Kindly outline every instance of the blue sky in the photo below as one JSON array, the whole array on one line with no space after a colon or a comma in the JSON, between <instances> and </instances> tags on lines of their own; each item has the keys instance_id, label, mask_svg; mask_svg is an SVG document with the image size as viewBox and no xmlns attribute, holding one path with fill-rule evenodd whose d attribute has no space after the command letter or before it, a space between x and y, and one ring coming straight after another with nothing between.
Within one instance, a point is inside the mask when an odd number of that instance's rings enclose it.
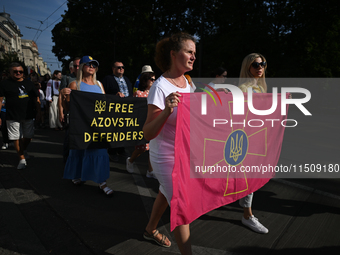
<instances>
[{"instance_id":1,"label":"blue sky","mask_svg":"<svg viewBox=\"0 0 340 255\"><path fill-rule=\"evenodd\" d=\"M53 70L61 70L61 64L52 52L52 47L54 44L52 41L52 35L51 31L57 23L58 23L62 20L61 15L64 14L67 9L67 1L65 4L65 0L0 0L0 12L3 12L5 7L5 12L10 14L13 21L18 25L22 35L23 35L22 39L34 40L37 44L39 52L53 74ZM43 32L38 31L37 29L43 30ZM42 25L40 21L43 21Z\"/></svg>"}]
</instances>

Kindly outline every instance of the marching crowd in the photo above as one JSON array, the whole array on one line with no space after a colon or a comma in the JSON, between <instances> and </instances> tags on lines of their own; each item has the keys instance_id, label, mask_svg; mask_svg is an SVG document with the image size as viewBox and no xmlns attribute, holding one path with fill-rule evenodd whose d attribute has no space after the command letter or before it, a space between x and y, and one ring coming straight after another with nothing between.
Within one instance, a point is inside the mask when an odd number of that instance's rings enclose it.
<instances>
[{"instance_id":1,"label":"marching crowd","mask_svg":"<svg viewBox=\"0 0 340 255\"><path fill-rule=\"evenodd\" d=\"M146 177L157 179L160 185L158 194L154 203L151 215L143 235L145 239L153 241L164 247L170 247L171 243L168 238L157 230L158 224L172 197L172 171L174 164L174 147L177 107L181 100L181 93L193 93L197 87L184 74L192 70L196 57L196 41L194 37L186 33L177 33L158 42L156 48L155 62L157 66L164 74L157 78L150 65L142 66L142 71L134 85L130 81L124 74L125 66L121 60L114 60L112 64L112 74L106 76L101 82L97 80L96 74L99 67L99 62L90 56L77 57L72 60L69 66L70 75L63 75L57 69L50 78L48 74L41 78L35 73L31 73L28 77L24 77L24 67L19 63L13 63L9 66L8 77L0 83L1 117L0 122L3 140L3 149L7 149L11 141L20 159L16 169L25 169L27 165L27 148L34 134L34 127L43 127L48 117L48 127L57 130L65 130L64 150L63 155L65 168L63 178L71 180L74 185L80 185L89 180L96 182L105 195L113 195L114 191L105 183L110 174L110 160L118 162L118 155L126 156L126 169L129 173L133 173L135 159L146 151L149 151L149 169ZM147 118L143 127L144 137L151 142L136 147L132 154L128 155L124 148L73 150L69 150L69 142L68 121L71 117L68 112L72 90L115 95L122 98L129 97L146 97L148 104ZM246 56L242 62L240 74L240 89L245 93L250 86L254 93L266 93L265 71L267 67L266 59L261 54L253 53ZM253 193L246 196L239 201L240 206L244 208L242 223L254 231L265 234L269 232L253 214L251 206L253 197ZM189 224L176 227L174 233L177 244L182 254L191 254L190 231ZM213 80L208 85L213 88L216 83L224 83L227 76L227 71L221 67L212 73Z\"/></svg>"}]
</instances>

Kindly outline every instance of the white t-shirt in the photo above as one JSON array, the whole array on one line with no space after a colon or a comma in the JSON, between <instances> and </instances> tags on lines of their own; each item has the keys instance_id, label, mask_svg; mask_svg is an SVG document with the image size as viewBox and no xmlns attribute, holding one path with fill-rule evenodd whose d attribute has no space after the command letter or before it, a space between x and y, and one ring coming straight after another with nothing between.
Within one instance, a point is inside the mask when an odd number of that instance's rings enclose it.
<instances>
[{"instance_id":1,"label":"white t-shirt","mask_svg":"<svg viewBox=\"0 0 340 255\"><path fill-rule=\"evenodd\" d=\"M50 79L47 84L46 93L46 100L48 101L52 100L52 95L57 96L59 95L59 88L61 81L57 81Z\"/></svg>"},{"instance_id":2,"label":"white t-shirt","mask_svg":"<svg viewBox=\"0 0 340 255\"><path fill-rule=\"evenodd\" d=\"M208 85L212 87L214 90L215 88L215 84L212 82L211 81ZM212 90L208 87L207 86L204 88L210 92L212 92Z\"/></svg>"},{"instance_id":3,"label":"white t-shirt","mask_svg":"<svg viewBox=\"0 0 340 255\"><path fill-rule=\"evenodd\" d=\"M149 145L150 151L150 155L155 162L160 163L167 161L174 161L174 153L175 133L176 127L177 107L175 107L173 112L167 120L158 136L150 141ZM147 99L148 103L156 106L163 111L165 108L165 98L170 94L177 91L180 93L191 93L192 89L188 82L185 88L180 88L174 85L161 75L154 83L151 88Z\"/></svg>"},{"instance_id":4,"label":"white t-shirt","mask_svg":"<svg viewBox=\"0 0 340 255\"><path fill-rule=\"evenodd\" d=\"M39 97L41 104L41 108L44 108L46 104L45 96L42 90L40 88L39 91L39 95L40 93Z\"/></svg>"}]
</instances>

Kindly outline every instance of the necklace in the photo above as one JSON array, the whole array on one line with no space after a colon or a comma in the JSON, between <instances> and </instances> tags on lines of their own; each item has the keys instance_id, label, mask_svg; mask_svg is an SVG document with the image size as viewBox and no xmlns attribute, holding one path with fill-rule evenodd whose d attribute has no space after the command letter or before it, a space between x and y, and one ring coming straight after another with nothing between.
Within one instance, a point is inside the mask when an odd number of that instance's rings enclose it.
<instances>
[{"instance_id":1,"label":"necklace","mask_svg":"<svg viewBox=\"0 0 340 255\"><path fill-rule=\"evenodd\" d=\"M178 85L173 78L172 79L168 70L167 74L168 72L169 79L171 79L173 84L178 87L180 88L184 88L186 85L186 84L183 86Z\"/></svg>"}]
</instances>

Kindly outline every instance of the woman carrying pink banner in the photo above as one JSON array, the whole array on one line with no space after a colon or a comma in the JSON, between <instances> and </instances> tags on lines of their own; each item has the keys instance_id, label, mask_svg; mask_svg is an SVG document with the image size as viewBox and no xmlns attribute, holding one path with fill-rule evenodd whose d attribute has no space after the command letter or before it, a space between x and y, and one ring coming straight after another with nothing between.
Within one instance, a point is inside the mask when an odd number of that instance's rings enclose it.
<instances>
[{"instance_id":1,"label":"woman carrying pink banner","mask_svg":"<svg viewBox=\"0 0 340 255\"><path fill-rule=\"evenodd\" d=\"M196 57L195 58L196 51L195 38L187 33L177 33L158 42L156 49L156 53L155 60L158 67L164 72L154 83L150 90L148 98L148 115L143 129L145 138L150 141L150 160L154 173L160 184L159 192L154 203L151 215L143 236L146 240L151 240L164 247L170 247L171 243L167 237L159 232L156 228L162 215L170 203L172 195L172 173L175 159L174 150L176 123L177 106L180 101L180 93L190 93L193 89L183 74L192 70ZM174 230L175 238L180 250L181 254L192 254L191 248L189 224L177 226Z\"/></svg>"}]
</instances>

